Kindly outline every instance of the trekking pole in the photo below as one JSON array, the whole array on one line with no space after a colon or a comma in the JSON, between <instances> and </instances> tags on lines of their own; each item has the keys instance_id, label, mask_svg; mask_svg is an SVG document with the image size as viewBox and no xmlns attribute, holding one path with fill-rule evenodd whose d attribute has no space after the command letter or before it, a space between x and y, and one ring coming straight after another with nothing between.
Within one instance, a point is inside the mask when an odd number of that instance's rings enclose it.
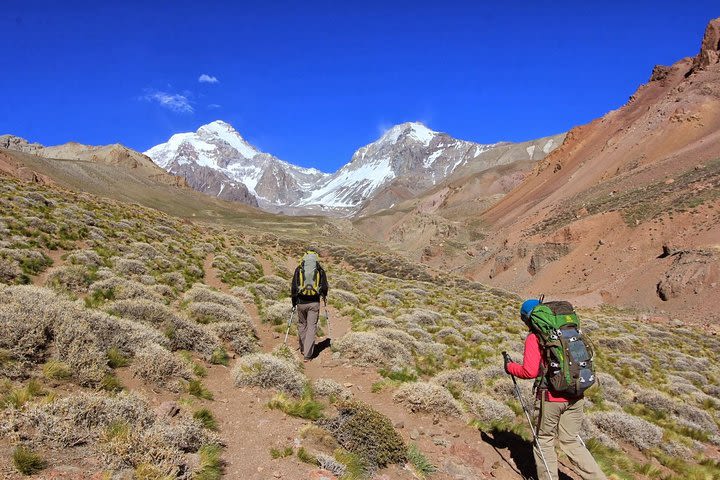
<instances>
[{"instance_id":1,"label":"trekking pole","mask_svg":"<svg viewBox=\"0 0 720 480\"><path fill-rule=\"evenodd\" d=\"M323 297L324 306L326 314L326 320L328 332L327 336L330 340L331 338L331 331L329 315L327 307L326 299L324 298Z\"/></svg>"},{"instance_id":2,"label":"trekking pole","mask_svg":"<svg viewBox=\"0 0 720 480\"><path fill-rule=\"evenodd\" d=\"M296 310L296 306L293 306L291 311L290 316L288 320L288 324L286 333L284 341L284 344L286 344L290 328L291 328L293 314L294 314Z\"/></svg>"},{"instance_id":3,"label":"trekking pole","mask_svg":"<svg viewBox=\"0 0 720 480\"><path fill-rule=\"evenodd\" d=\"M510 374L514 384L515 393L519 401L524 412L530 427L535 445L540 455L549 478L553 478L538 440L536 431L533 424L529 411L526 407L526 405L519 388L515 376ZM506 363L511 362L512 360L507 352L503 351L502 354Z\"/></svg>"}]
</instances>

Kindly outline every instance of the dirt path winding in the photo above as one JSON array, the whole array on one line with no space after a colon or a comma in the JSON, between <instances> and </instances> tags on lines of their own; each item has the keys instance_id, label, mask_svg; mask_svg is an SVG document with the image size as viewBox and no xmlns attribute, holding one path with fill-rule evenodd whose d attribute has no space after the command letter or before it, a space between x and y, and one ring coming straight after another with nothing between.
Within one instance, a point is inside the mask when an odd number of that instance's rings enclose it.
<instances>
[{"instance_id":1,"label":"dirt path winding","mask_svg":"<svg viewBox=\"0 0 720 480\"><path fill-rule=\"evenodd\" d=\"M435 418L431 415L412 413L392 401L392 391L385 389L373 393L373 384L383 379L374 369L357 367L333 354L331 348L323 348L314 360L304 365L304 373L312 383L319 378L332 379L347 388L355 398L370 404L376 409L390 418L406 442L416 444L439 470L431 477L438 480L491 478L512 480L521 478L507 449L496 449L484 441L480 432L459 419ZM270 448L298 447L302 442L297 432L310 421L289 416L277 410L268 409L267 403L275 395L271 391L252 388L238 388L234 386L231 371L237 359L233 359L228 367L213 365L208 368L208 376L202 381L214 395L214 401L198 401L194 407L204 406L213 412L219 424L220 433L226 444L223 457L226 463L225 478L236 479L287 479L334 478L312 466L301 462L294 456L278 459L271 459ZM254 305L247 305L257 331L262 351L269 352L283 341L284 335L274 331L272 326L261 322ZM351 330L351 322L332 307L328 306L333 339L340 338ZM217 271L212 265L213 256L209 255L205 261L205 283L227 293L229 287L221 282ZM384 470L376 479L410 479L419 478L411 471L401 466L394 466ZM292 335L288 338L288 346L297 349L297 338ZM320 337L317 342L321 345L327 345L329 339Z\"/></svg>"}]
</instances>

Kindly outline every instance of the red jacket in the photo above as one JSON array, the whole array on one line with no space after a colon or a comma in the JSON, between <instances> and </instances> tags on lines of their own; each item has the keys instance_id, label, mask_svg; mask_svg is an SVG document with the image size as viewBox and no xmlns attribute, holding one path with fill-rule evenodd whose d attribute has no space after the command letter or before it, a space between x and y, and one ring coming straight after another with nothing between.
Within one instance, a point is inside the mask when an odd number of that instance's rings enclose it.
<instances>
[{"instance_id":1,"label":"red jacket","mask_svg":"<svg viewBox=\"0 0 720 480\"><path fill-rule=\"evenodd\" d=\"M510 374L518 378L531 379L537 378L541 373L542 354L539 342L536 334L530 332L525 341L524 356L522 364L511 362L507 364L507 369ZM569 398L554 394L548 390L546 400L554 402L568 402L574 400Z\"/></svg>"}]
</instances>

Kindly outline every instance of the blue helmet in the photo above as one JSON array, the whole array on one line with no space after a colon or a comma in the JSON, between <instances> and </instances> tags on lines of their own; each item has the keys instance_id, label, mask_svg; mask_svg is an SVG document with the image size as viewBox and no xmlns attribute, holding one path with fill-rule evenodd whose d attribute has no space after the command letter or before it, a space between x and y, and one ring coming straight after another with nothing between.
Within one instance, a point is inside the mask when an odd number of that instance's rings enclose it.
<instances>
[{"instance_id":1,"label":"blue helmet","mask_svg":"<svg viewBox=\"0 0 720 480\"><path fill-rule=\"evenodd\" d=\"M531 313L534 308L542 302L537 299L529 299L524 302L521 307L520 311L521 319L525 320L529 319Z\"/></svg>"}]
</instances>

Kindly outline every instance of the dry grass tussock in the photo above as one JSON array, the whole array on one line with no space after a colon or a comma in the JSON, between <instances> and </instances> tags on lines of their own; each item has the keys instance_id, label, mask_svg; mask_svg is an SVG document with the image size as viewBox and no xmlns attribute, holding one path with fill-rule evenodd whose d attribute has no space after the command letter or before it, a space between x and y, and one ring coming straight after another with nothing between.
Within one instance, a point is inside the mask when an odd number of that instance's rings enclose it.
<instances>
[{"instance_id":1,"label":"dry grass tussock","mask_svg":"<svg viewBox=\"0 0 720 480\"><path fill-rule=\"evenodd\" d=\"M215 435L203 429L198 422L184 416L172 421L163 417L156 417L147 402L133 394L121 393L112 397L94 393L84 393L59 399L49 404L37 404L25 411L13 410L13 424L35 447L70 448L86 444L97 451L99 457L107 467L115 469L134 468L144 464L150 465L163 474L179 478L190 478L194 464L192 453L197 452L202 445L220 443Z\"/></svg>"},{"instance_id":2,"label":"dry grass tussock","mask_svg":"<svg viewBox=\"0 0 720 480\"><path fill-rule=\"evenodd\" d=\"M254 326L248 322L218 322L209 325L209 329L213 331L220 339L228 343L234 352L241 356L251 353L255 353L259 350L258 339Z\"/></svg>"},{"instance_id":3,"label":"dry grass tussock","mask_svg":"<svg viewBox=\"0 0 720 480\"><path fill-rule=\"evenodd\" d=\"M186 292L183 297L184 301L189 302L208 303L212 303L231 308L237 311L240 316L248 316L243 302L239 298L220 292L214 290L202 284L194 284L191 289Z\"/></svg>"},{"instance_id":4,"label":"dry grass tussock","mask_svg":"<svg viewBox=\"0 0 720 480\"><path fill-rule=\"evenodd\" d=\"M8 351L13 361L7 367L13 370L6 372L10 377L24 378L38 365L44 363L51 349L57 352L58 359L69 366L75 378L82 383L90 385L98 384L108 372L106 352L114 347L127 354L133 354L154 340L167 344L167 339L156 331L129 321L112 317L102 312L82 308L77 304L63 299L49 290L31 286L16 286L12 287L0 287L0 323L4 333L0 338L0 347Z\"/></svg>"},{"instance_id":5,"label":"dry grass tussock","mask_svg":"<svg viewBox=\"0 0 720 480\"><path fill-rule=\"evenodd\" d=\"M476 391L482 387L485 379L481 372L475 368L467 367L445 371L440 373L431 379L431 381L445 387L453 384L460 385L465 389Z\"/></svg>"},{"instance_id":6,"label":"dry grass tussock","mask_svg":"<svg viewBox=\"0 0 720 480\"><path fill-rule=\"evenodd\" d=\"M140 299L131 299L112 302L104 307L106 311L130 320L148 325L156 329L163 334L167 339L161 344L173 350L191 350L200 353L207 359L211 357L213 352L221 347L219 338L210 330L177 314L165 305L150 300Z\"/></svg>"},{"instance_id":7,"label":"dry grass tussock","mask_svg":"<svg viewBox=\"0 0 720 480\"><path fill-rule=\"evenodd\" d=\"M515 413L506 404L486 395L473 392L464 392L461 399L466 406L469 412L476 417L479 422L487 425L491 425L496 422L509 422L515 420Z\"/></svg>"},{"instance_id":8,"label":"dry grass tussock","mask_svg":"<svg viewBox=\"0 0 720 480\"><path fill-rule=\"evenodd\" d=\"M658 446L662 440L663 436L663 431L660 427L638 417L622 412L596 412L588 414L588 418L592 424L611 438L616 441L623 441L632 445L641 450L647 450Z\"/></svg>"},{"instance_id":9,"label":"dry grass tussock","mask_svg":"<svg viewBox=\"0 0 720 480\"><path fill-rule=\"evenodd\" d=\"M463 411L461 406L446 389L439 385L433 383L423 382L404 383L395 393L393 396L394 401L403 405L411 411L450 416L459 417L463 415Z\"/></svg>"},{"instance_id":10,"label":"dry grass tussock","mask_svg":"<svg viewBox=\"0 0 720 480\"><path fill-rule=\"evenodd\" d=\"M273 355L261 353L254 353L240 358L232 373L236 386L252 386L264 388L274 388L296 397L301 397L308 379L300 372L295 364Z\"/></svg>"},{"instance_id":11,"label":"dry grass tussock","mask_svg":"<svg viewBox=\"0 0 720 480\"><path fill-rule=\"evenodd\" d=\"M345 400L352 398L352 393L342 385L332 379L324 378L318 378L313 384L313 390L316 395L327 397L332 397Z\"/></svg>"},{"instance_id":12,"label":"dry grass tussock","mask_svg":"<svg viewBox=\"0 0 720 480\"><path fill-rule=\"evenodd\" d=\"M349 359L358 365L400 369L412 364L413 359L410 351L405 347L373 332L350 332L334 342L333 349L340 353L342 357Z\"/></svg>"},{"instance_id":13,"label":"dry grass tussock","mask_svg":"<svg viewBox=\"0 0 720 480\"><path fill-rule=\"evenodd\" d=\"M182 386L180 380L188 380L192 378L192 374L188 368L187 363L178 358L166 349L158 345L149 345L137 353L132 365L133 374L148 382L161 387L165 387L172 391L179 392Z\"/></svg>"}]
</instances>

